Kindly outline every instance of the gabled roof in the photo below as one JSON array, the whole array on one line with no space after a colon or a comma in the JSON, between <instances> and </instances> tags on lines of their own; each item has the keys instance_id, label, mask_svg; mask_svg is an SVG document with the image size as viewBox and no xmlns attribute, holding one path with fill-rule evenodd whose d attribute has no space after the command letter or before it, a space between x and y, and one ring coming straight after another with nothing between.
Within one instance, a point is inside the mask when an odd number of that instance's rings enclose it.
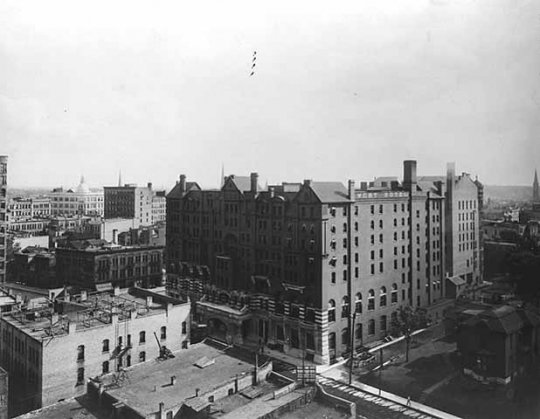
<instances>
[{"instance_id":1,"label":"gabled roof","mask_svg":"<svg viewBox=\"0 0 540 419\"><path fill-rule=\"evenodd\" d=\"M322 203L333 203L350 202L350 199L348 197L348 192L344 185L340 182L311 182L309 186L316 195L321 202Z\"/></svg>"},{"instance_id":2,"label":"gabled roof","mask_svg":"<svg viewBox=\"0 0 540 419\"><path fill-rule=\"evenodd\" d=\"M225 182L224 187L228 182L232 182L235 186L240 192L247 192L251 191L251 178L248 176L237 176L233 175L228 177L227 178ZM262 190L261 186L257 183L257 191L262 191Z\"/></svg>"},{"instance_id":3,"label":"gabled roof","mask_svg":"<svg viewBox=\"0 0 540 419\"><path fill-rule=\"evenodd\" d=\"M177 183L173 188L166 196L166 197L177 198L181 198L183 195L180 189L180 183ZM186 188L187 189L183 192L186 193L192 190L201 190L201 187L195 182L186 182L185 186Z\"/></svg>"},{"instance_id":4,"label":"gabled roof","mask_svg":"<svg viewBox=\"0 0 540 419\"><path fill-rule=\"evenodd\" d=\"M520 316L517 312L515 308L507 305L499 307L490 310L486 310L481 313L480 314L465 321L464 324L470 326L475 326L481 323L485 324L488 328L490 330L494 332L508 334L512 334L520 330L523 326L523 322Z\"/></svg>"}]
</instances>

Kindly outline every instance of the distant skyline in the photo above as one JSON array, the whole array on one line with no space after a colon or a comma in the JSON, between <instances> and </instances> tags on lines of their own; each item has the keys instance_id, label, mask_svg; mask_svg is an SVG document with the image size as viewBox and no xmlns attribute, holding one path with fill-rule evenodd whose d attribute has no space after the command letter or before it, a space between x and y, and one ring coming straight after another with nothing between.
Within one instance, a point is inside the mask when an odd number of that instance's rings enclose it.
<instances>
[{"instance_id":1,"label":"distant skyline","mask_svg":"<svg viewBox=\"0 0 540 419\"><path fill-rule=\"evenodd\" d=\"M120 169L124 183L152 184L157 188L171 188L181 173L205 187L218 187L223 164L226 174L246 175L258 171L261 185L306 179L365 182L379 176L402 176L402 160L417 159L419 175L445 174L447 161L455 161L457 173L467 172L489 185L531 185L535 169L540 167L540 2L531 0L421 0L405 3L398 0L361 1L246 1L188 0L180 2L53 0L49 2L6 0L0 4L0 154L9 154L9 186L14 187L76 187L82 174L91 188L117 184Z\"/></svg>"}]
</instances>

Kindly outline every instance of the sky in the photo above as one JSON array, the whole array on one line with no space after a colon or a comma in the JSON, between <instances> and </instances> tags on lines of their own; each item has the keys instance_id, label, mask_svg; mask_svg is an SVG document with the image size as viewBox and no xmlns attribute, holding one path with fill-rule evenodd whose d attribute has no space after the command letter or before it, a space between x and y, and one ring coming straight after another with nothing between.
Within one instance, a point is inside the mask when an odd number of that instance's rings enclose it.
<instances>
[{"instance_id":1,"label":"sky","mask_svg":"<svg viewBox=\"0 0 540 419\"><path fill-rule=\"evenodd\" d=\"M447 161L454 161L458 172L469 172L486 184L531 185L535 167L540 168L540 2L536 0L256 0L163 0L159 1L3 0L0 4L0 153L9 155L9 184L14 187L74 187L83 174L90 187L115 186L121 170L123 183L152 184L171 189L181 173L205 187L219 187L221 173L243 175L258 171L262 184L314 180L325 181L370 180L378 176L402 176L402 160L417 159L419 175L445 174Z\"/></svg>"}]
</instances>

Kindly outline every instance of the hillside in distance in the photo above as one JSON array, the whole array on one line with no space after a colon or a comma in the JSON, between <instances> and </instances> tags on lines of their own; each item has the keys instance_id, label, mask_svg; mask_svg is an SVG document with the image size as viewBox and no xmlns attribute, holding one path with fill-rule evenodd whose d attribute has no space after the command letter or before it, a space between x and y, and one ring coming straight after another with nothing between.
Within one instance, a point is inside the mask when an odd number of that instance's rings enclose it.
<instances>
[{"instance_id":1,"label":"hillside in distance","mask_svg":"<svg viewBox=\"0 0 540 419\"><path fill-rule=\"evenodd\" d=\"M484 185L484 199L486 200L489 198L493 200L501 200L524 201L531 201L533 192L532 186L518 186L488 185Z\"/></svg>"}]
</instances>

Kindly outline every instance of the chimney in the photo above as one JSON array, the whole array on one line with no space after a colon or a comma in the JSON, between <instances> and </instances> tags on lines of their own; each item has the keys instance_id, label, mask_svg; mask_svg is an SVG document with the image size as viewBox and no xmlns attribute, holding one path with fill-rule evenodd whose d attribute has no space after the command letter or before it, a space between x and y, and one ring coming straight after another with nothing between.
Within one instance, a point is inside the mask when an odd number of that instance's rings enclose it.
<instances>
[{"instance_id":1,"label":"chimney","mask_svg":"<svg viewBox=\"0 0 540 419\"><path fill-rule=\"evenodd\" d=\"M87 291L85 290L81 290L80 298L81 302L87 301Z\"/></svg>"},{"instance_id":2,"label":"chimney","mask_svg":"<svg viewBox=\"0 0 540 419\"><path fill-rule=\"evenodd\" d=\"M76 322L72 321L69 321L68 326L68 334L74 334L76 331Z\"/></svg>"},{"instance_id":3,"label":"chimney","mask_svg":"<svg viewBox=\"0 0 540 419\"><path fill-rule=\"evenodd\" d=\"M348 183L348 197L350 200L354 200L355 198L355 181L353 180L349 180Z\"/></svg>"},{"instance_id":4,"label":"chimney","mask_svg":"<svg viewBox=\"0 0 540 419\"><path fill-rule=\"evenodd\" d=\"M416 185L417 181L417 173L416 175L417 164L416 160L405 160L403 168L404 168L403 184L405 190L412 190L414 185Z\"/></svg>"},{"instance_id":5,"label":"chimney","mask_svg":"<svg viewBox=\"0 0 540 419\"><path fill-rule=\"evenodd\" d=\"M114 286L113 291L113 295L115 296L119 296L120 294L120 287L118 286Z\"/></svg>"},{"instance_id":6,"label":"chimney","mask_svg":"<svg viewBox=\"0 0 540 419\"><path fill-rule=\"evenodd\" d=\"M161 419L165 419L165 405L162 401L160 404L159 402L159 407L158 418Z\"/></svg>"},{"instance_id":7,"label":"chimney","mask_svg":"<svg viewBox=\"0 0 540 419\"><path fill-rule=\"evenodd\" d=\"M182 193L186 192L186 176L183 174L181 174L180 177L180 192Z\"/></svg>"},{"instance_id":8,"label":"chimney","mask_svg":"<svg viewBox=\"0 0 540 419\"><path fill-rule=\"evenodd\" d=\"M148 307L152 306L153 302L153 297L151 296L147 296L146 299L146 306Z\"/></svg>"},{"instance_id":9,"label":"chimney","mask_svg":"<svg viewBox=\"0 0 540 419\"><path fill-rule=\"evenodd\" d=\"M312 182L312 180L310 179L305 179L303 182L304 186L310 186Z\"/></svg>"},{"instance_id":10,"label":"chimney","mask_svg":"<svg viewBox=\"0 0 540 419\"><path fill-rule=\"evenodd\" d=\"M270 187L269 190L270 194L270 198L274 198L275 196L275 191L274 187Z\"/></svg>"},{"instance_id":11,"label":"chimney","mask_svg":"<svg viewBox=\"0 0 540 419\"><path fill-rule=\"evenodd\" d=\"M258 185L258 173L255 172L250 174L250 191L253 193L257 193Z\"/></svg>"},{"instance_id":12,"label":"chimney","mask_svg":"<svg viewBox=\"0 0 540 419\"><path fill-rule=\"evenodd\" d=\"M176 376L171 376L171 381L170 385L173 386L176 384Z\"/></svg>"},{"instance_id":13,"label":"chimney","mask_svg":"<svg viewBox=\"0 0 540 419\"><path fill-rule=\"evenodd\" d=\"M150 190L152 190L152 182L148 182L147 184L147 188Z\"/></svg>"},{"instance_id":14,"label":"chimney","mask_svg":"<svg viewBox=\"0 0 540 419\"><path fill-rule=\"evenodd\" d=\"M117 239L118 231L117 229L113 229L112 236L112 242L113 244L117 244Z\"/></svg>"},{"instance_id":15,"label":"chimney","mask_svg":"<svg viewBox=\"0 0 540 419\"><path fill-rule=\"evenodd\" d=\"M199 397L199 394L200 390L201 389L197 388L195 390L195 397Z\"/></svg>"}]
</instances>

